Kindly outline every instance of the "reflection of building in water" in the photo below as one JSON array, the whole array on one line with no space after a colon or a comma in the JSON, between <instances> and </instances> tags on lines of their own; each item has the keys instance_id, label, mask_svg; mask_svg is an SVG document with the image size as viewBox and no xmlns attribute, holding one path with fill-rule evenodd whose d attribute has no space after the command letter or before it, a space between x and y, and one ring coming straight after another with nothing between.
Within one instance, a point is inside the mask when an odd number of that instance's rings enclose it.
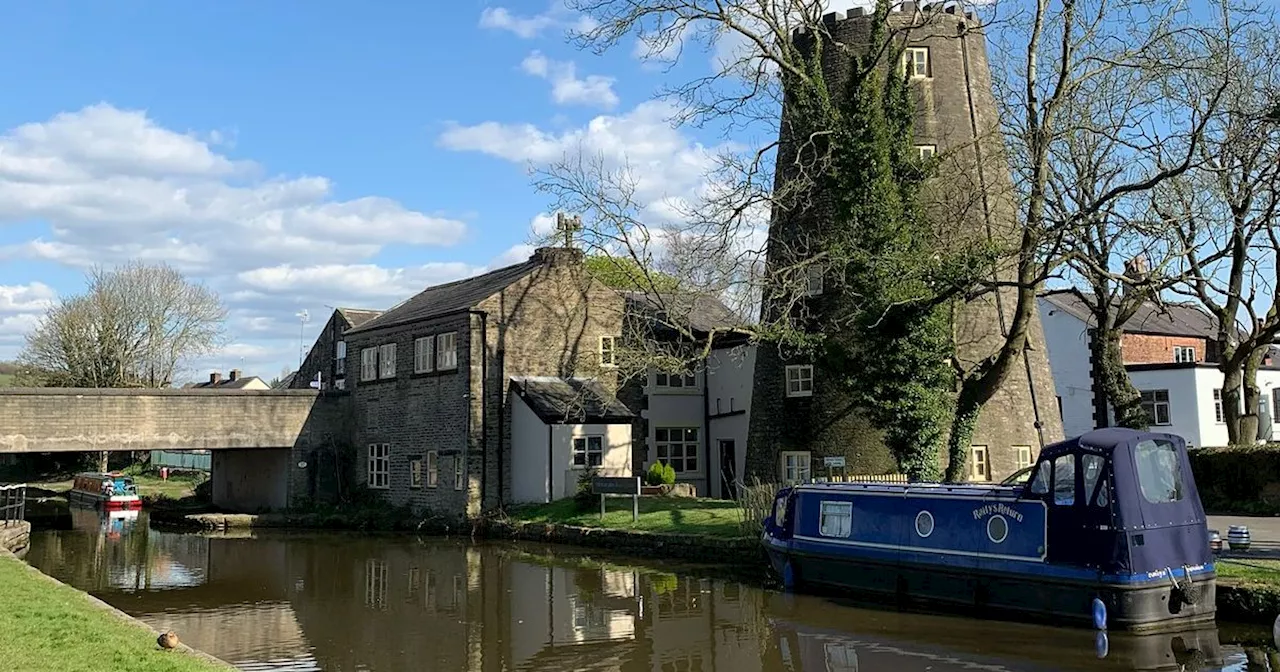
<instances>
[{"instance_id":1,"label":"reflection of building in water","mask_svg":"<svg viewBox=\"0 0 1280 672\"><path fill-rule=\"evenodd\" d=\"M201 650L216 651L218 657L243 669L253 669L251 663L271 659L276 669L315 669L315 660L289 601L241 604L207 609L191 609L180 612L170 612L139 614L138 618L160 631L175 630L185 642L198 642Z\"/></svg>"},{"instance_id":2,"label":"reflection of building in water","mask_svg":"<svg viewBox=\"0 0 1280 672\"><path fill-rule=\"evenodd\" d=\"M93 586L98 589L152 590L200 585L206 581L209 564L208 539L194 535L167 533L150 530L141 522L137 511L108 512L88 507L70 506L72 529L77 533L61 538L62 554L85 555L84 560L75 562L77 569L92 569L94 579Z\"/></svg>"}]
</instances>

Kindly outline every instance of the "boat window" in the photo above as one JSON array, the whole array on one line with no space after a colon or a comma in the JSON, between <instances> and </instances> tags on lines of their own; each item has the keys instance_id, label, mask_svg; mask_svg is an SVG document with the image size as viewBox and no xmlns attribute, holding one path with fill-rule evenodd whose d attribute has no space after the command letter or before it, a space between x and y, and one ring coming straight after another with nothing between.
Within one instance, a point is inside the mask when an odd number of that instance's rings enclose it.
<instances>
[{"instance_id":1,"label":"boat window","mask_svg":"<svg viewBox=\"0 0 1280 672\"><path fill-rule=\"evenodd\" d=\"M823 501L820 507L820 535L830 537L848 537L851 531L852 509L852 502L833 502Z\"/></svg>"},{"instance_id":2,"label":"boat window","mask_svg":"<svg viewBox=\"0 0 1280 672\"><path fill-rule=\"evenodd\" d=\"M1093 496L1099 481L1103 482L1102 492L1105 492L1105 479L1103 475L1105 464L1105 458L1099 455L1091 454L1082 454L1081 459L1081 467L1084 486L1083 494L1087 501L1093 501L1095 506L1106 506L1105 494L1101 495L1095 501Z\"/></svg>"},{"instance_id":3,"label":"boat window","mask_svg":"<svg viewBox=\"0 0 1280 672\"><path fill-rule=\"evenodd\" d=\"M1173 444L1167 441L1145 440L1138 443L1134 452L1140 488L1144 497L1148 502L1157 504L1180 501L1183 497L1183 487L1178 453Z\"/></svg>"},{"instance_id":4,"label":"boat window","mask_svg":"<svg viewBox=\"0 0 1280 672\"><path fill-rule=\"evenodd\" d=\"M1054 475L1053 484L1055 505L1073 505L1075 493L1075 455L1071 454L1058 456L1054 461Z\"/></svg>"},{"instance_id":5,"label":"boat window","mask_svg":"<svg viewBox=\"0 0 1280 672\"><path fill-rule=\"evenodd\" d=\"M774 525L780 528L785 528L787 509L787 497L785 494L778 497L775 502L774 519Z\"/></svg>"},{"instance_id":6,"label":"boat window","mask_svg":"<svg viewBox=\"0 0 1280 672\"><path fill-rule=\"evenodd\" d=\"M1044 460L1038 464L1033 481L1031 482L1030 491L1034 494L1045 494L1049 493L1051 468L1049 460Z\"/></svg>"}]
</instances>

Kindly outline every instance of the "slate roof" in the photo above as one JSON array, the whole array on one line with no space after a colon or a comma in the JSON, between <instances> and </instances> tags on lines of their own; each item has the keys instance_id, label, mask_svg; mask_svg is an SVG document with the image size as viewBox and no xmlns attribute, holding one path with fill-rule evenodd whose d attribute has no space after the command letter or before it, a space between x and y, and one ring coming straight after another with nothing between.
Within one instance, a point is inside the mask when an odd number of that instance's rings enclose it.
<instances>
[{"instance_id":1,"label":"slate roof","mask_svg":"<svg viewBox=\"0 0 1280 672\"><path fill-rule=\"evenodd\" d=\"M368 309L342 308L336 308L337 312L350 324L352 328L358 327L375 318L382 314L383 311Z\"/></svg>"},{"instance_id":2,"label":"slate roof","mask_svg":"<svg viewBox=\"0 0 1280 672\"><path fill-rule=\"evenodd\" d=\"M187 387L196 388L238 389L242 389L248 386L251 382L256 380L266 387L269 387L268 383L257 376L249 376L247 377L240 377L235 380L223 379L216 384L208 380L198 383L189 384Z\"/></svg>"},{"instance_id":3,"label":"slate roof","mask_svg":"<svg viewBox=\"0 0 1280 672\"><path fill-rule=\"evenodd\" d=\"M641 292L626 292L630 309L647 313L652 319L659 320L662 325L674 324L686 327L696 333L706 334L716 330L728 330L744 326L744 321L716 297L707 294L687 295L660 294L656 296Z\"/></svg>"},{"instance_id":4,"label":"slate roof","mask_svg":"<svg viewBox=\"0 0 1280 672\"><path fill-rule=\"evenodd\" d=\"M531 273L542 265L541 261L531 259L525 262L497 269L487 273L440 285L429 287L416 295L352 328L346 333L355 333L422 320L470 308Z\"/></svg>"},{"instance_id":5,"label":"slate roof","mask_svg":"<svg viewBox=\"0 0 1280 672\"><path fill-rule=\"evenodd\" d=\"M511 377L511 384L514 391L545 424L609 424L630 423L635 417L631 410L606 391L598 381L582 378L538 377Z\"/></svg>"},{"instance_id":6,"label":"slate roof","mask_svg":"<svg viewBox=\"0 0 1280 672\"><path fill-rule=\"evenodd\" d=\"M1199 306L1187 303L1166 302L1164 310L1152 302L1146 302L1122 327L1125 332L1157 335L1197 337L1217 339L1217 320ZM1061 310L1092 326L1095 321L1086 303L1073 293L1067 292L1045 294L1043 298Z\"/></svg>"}]
</instances>

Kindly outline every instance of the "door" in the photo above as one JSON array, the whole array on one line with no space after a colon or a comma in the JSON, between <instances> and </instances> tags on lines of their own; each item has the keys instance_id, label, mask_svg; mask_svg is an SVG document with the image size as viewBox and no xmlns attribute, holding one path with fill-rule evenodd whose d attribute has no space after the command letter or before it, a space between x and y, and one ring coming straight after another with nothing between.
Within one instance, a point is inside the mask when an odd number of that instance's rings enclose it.
<instances>
[{"instance_id":1,"label":"door","mask_svg":"<svg viewBox=\"0 0 1280 672\"><path fill-rule=\"evenodd\" d=\"M721 499L737 499L736 474L736 445L733 439L721 439L718 441L719 451L720 495Z\"/></svg>"},{"instance_id":2,"label":"door","mask_svg":"<svg viewBox=\"0 0 1280 672\"><path fill-rule=\"evenodd\" d=\"M1086 452L1076 454L1065 453L1052 458L1051 484L1044 496L1048 509L1048 558L1049 562L1108 569L1112 569L1117 556L1116 542L1119 537L1114 524L1110 485L1111 475L1108 462L1104 456Z\"/></svg>"}]
</instances>

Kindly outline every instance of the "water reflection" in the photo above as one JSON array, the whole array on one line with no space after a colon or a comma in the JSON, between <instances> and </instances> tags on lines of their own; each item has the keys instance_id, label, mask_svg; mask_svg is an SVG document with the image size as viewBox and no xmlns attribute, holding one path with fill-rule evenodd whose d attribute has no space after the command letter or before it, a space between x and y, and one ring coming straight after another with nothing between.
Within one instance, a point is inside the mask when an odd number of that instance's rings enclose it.
<instances>
[{"instance_id":1,"label":"water reflection","mask_svg":"<svg viewBox=\"0 0 1280 672\"><path fill-rule=\"evenodd\" d=\"M1218 629L1142 637L1111 635L1100 658L1094 632L861 609L824 599L780 594L725 580L706 578L646 563L644 568L591 562L543 547L466 543L448 540L303 534L208 536L148 530L146 516L111 518L93 511L75 511L72 530L35 532L28 562L162 629L174 628L185 641L247 670L409 670L473 671L592 670L619 672L842 672L881 670L952 672L963 670L1274 670L1274 652L1221 643Z\"/></svg>"}]
</instances>

